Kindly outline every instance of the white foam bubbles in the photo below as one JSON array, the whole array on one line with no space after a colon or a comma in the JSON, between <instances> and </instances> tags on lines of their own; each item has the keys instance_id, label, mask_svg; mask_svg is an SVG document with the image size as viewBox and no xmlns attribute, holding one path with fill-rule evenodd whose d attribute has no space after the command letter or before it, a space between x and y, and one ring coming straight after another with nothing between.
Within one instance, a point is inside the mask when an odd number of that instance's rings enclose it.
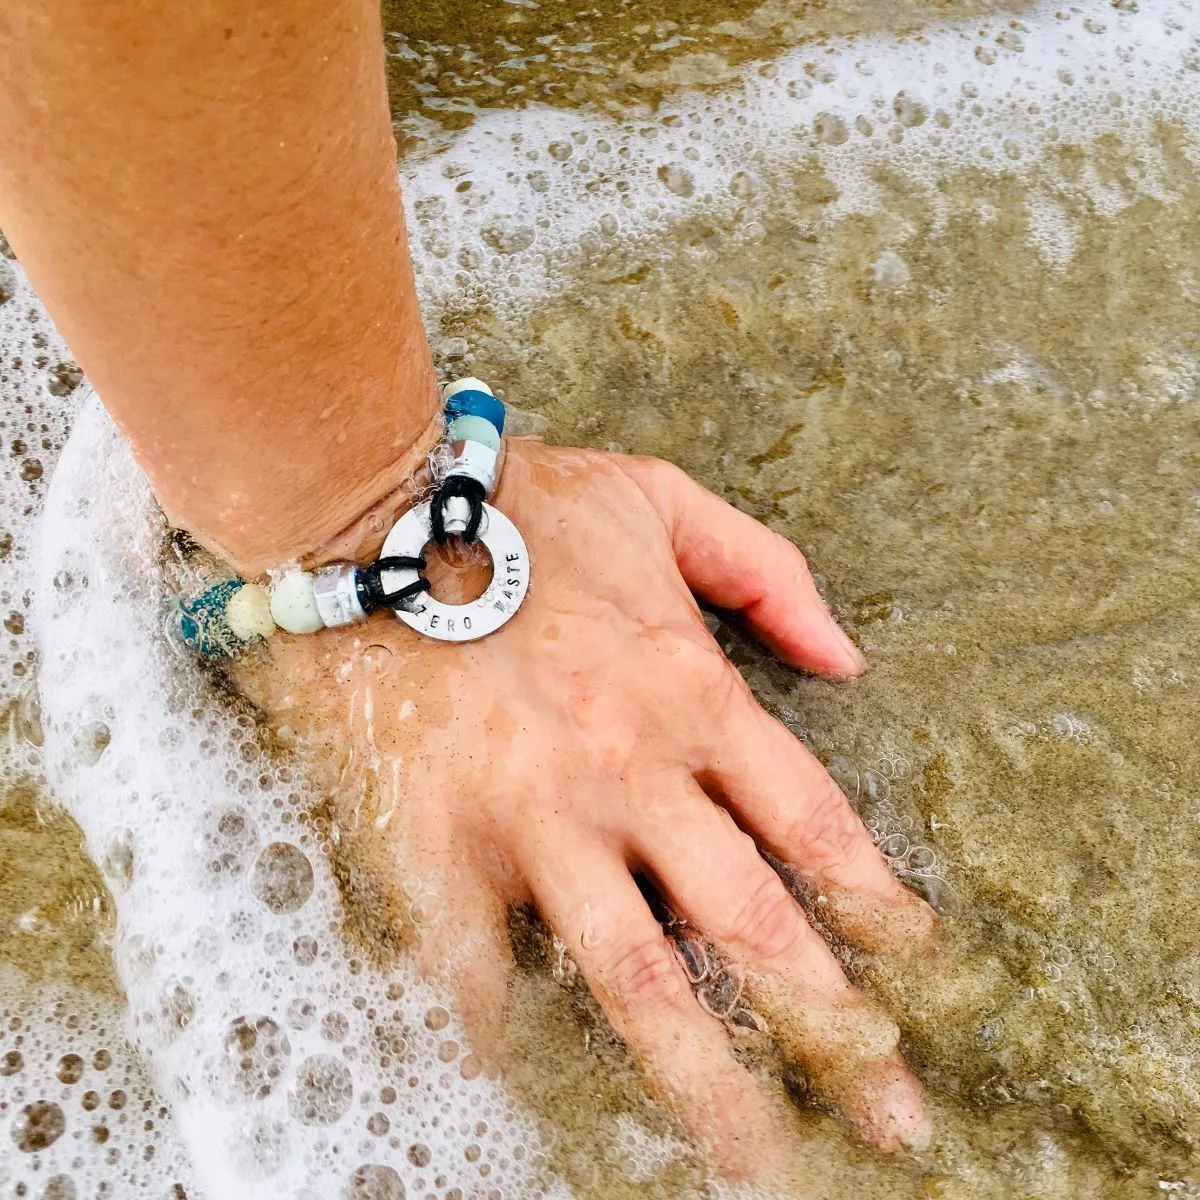
<instances>
[{"instance_id":1,"label":"white foam bubbles","mask_svg":"<svg viewBox=\"0 0 1200 1200\"><path fill-rule=\"evenodd\" d=\"M1141 193L1166 198L1153 130L1160 119L1200 127L1200 18L1190 0L1116 8L1107 0L1043 7L1017 21L1003 15L933 26L901 39L880 35L801 46L715 95L680 93L666 100L653 118L617 119L536 106L483 114L447 148L412 157L401 168L426 310L435 329L441 312L482 302L507 316L526 310L568 283L577 264L621 243L648 255L672 252L672 240L660 237L672 224L701 213L752 239L761 228L755 201L772 182L770 202L778 206L796 167L816 163L837 189L823 216L825 220L878 210L886 199L876 172L899 173L935 207L946 172L968 167L1029 173L1044 150L1112 133L1142 148L1142 170L1136 178L1107 181L1088 165L1078 180L1048 182L1030 215L1030 237L1049 261L1065 266L1077 244L1062 201L1072 197L1103 213L1117 213Z\"/></svg>"},{"instance_id":2,"label":"white foam bubbles","mask_svg":"<svg viewBox=\"0 0 1200 1200\"><path fill-rule=\"evenodd\" d=\"M95 398L80 416L47 499L36 579L46 757L55 792L78 820L116 898L119 928L114 955L128 994L128 1026L175 1118L205 1192L222 1197L294 1196L305 1187L324 1197L401 1187L416 1195L439 1177L439 1189L480 1187L522 1197L534 1189L538 1142L531 1122L514 1109L498 1084L464 1067L465 1037L436 994L406 965L384 975L358 960L338 933L339 899L323 853L302 819L312 801L289 771L257 754L243 724L202 695L199 673L162 637L163 585L156 565L163 526L145 483ZM458 1125L484 1123L503 1161L470 1162L461 1154ZM428 1147L429 1167L415 1166L410 1148ZM73 576L68 588L53 585L64 570Z\"/></svg>"}]
</instances>

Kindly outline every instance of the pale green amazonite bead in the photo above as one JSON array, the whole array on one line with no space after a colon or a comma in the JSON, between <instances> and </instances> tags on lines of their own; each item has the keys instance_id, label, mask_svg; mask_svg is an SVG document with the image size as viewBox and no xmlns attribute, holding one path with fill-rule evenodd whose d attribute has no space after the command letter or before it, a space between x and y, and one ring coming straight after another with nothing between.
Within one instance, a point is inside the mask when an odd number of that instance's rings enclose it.
<instances>
[{"instance_id":1,"label":"pale green amazonite bead","mask_svg":"<svg viewBox=\"0 0 1200 1200\"><path fill-rule=\"evenodd\" d=\"M486 445L492 450L498 452L500 445L500 436L493 424L484 417L469 415L462 415L455 418L448 426L448 438L451 443L462 441L472 441Z\"/></svg>"},{"instance_id":2,"label":"pale green amazonite bead","mask_svg":"<svg viewBox=\"0 0 1200 1200\"><path fill-rule=\"evenodd\" d=\"M314 590L314 576L308 572L297 571L283 577L272 589L270 605L271 615L278 626L291 633L304 634L316 632L324 627L318 608Z\"/></svg>"}]
</instances>

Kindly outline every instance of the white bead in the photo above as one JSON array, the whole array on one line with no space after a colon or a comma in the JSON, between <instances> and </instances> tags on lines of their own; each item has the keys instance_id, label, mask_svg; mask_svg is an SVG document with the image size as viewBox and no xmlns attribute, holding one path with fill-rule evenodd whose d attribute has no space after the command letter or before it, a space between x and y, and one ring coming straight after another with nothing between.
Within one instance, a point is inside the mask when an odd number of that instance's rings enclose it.
<instances>
[{"instance_id":1,"label":"white bead","mask_svg":"<svg viewBox=\"0 0 1200 1200\"><path fill-rule=\"evenodd\" d=\"M495 483L498 453L490 447L478 442L469 441L455 444L456 455L446 476L466 475L482 484L486 493L490 494Z\"/></svg>"},{"instance_id":2,"label":"white bead","mask_svg":"<svg viewBox=\"0 0 1200 1200\"><path fill-rule=\"evenodd\" d=\"M277 629L271 614L271 599L265 588L256 584L245 584L235 592L226 605L225 615L227 624L234 635L241 640L248 641L254 638L269 638Z\"/></svg>"},{"instance_id":3,"label":"white bead","mask_svg":"<svg viewBox=\"0 0 1200 1200\"><path fill-rule=\"evenodd\" d=\"M448 400L456 394L462 391L469 390L481 391L489 395L494 395L492 389L483 381L474 377L467 377L453 381L443 388L443 400Z\"/></svg>"},{"instance_id":4,"label":"white bead","mask_svg":"<svg viewBox=\"0 0 1200 1200\"><path fill-rule=\"evenodd\" d=\"M273 588L270 603L271 614L277 625L290 633L301 634L313 633L323 628L314 590L314 576L308 572L294 572L283 577Z\"/></svg>"}]
</instances>

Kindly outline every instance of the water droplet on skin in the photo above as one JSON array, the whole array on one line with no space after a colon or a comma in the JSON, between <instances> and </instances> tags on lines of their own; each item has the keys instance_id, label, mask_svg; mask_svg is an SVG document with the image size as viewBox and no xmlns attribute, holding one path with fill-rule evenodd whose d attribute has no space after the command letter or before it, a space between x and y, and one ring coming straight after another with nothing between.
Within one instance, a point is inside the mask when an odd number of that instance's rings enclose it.
<instances>
[{"instance_id":1,"label":"water droplet on skin","mask_svg":"<svg viewBox=\"0 0 1200 1200\"><path fill-rule=\"evenodd\" d=\"M583 949L588 950L593 949L601 943L601 932L591 913L590 905L584 904L583 921L580 936L580 944Z\"/></svg>"},{"instance_id":2,"label":"water droplet on skin","mask_svg":"<svg viewBox=\"0 0 1200 1200\"><path fill-rule=\"evenodd\" d=\"M392 650L388 647L380 644L369 645L362 653L361 660L370 672L377 674L383 674L391 667L394 657Z\"/></svg>"},{"instance_id":3,"label":"water droplet on skin","mask_svg":"<svg viewBox=\"0 0 1200 1200\"><path fill-rule=\"evenodd\" d=\"M436 920L442 911L442 902L440 897L435 894L427 894L414 900L410 906L409 915L412 921L417 924L428 924Z\"/></svg>"}]
</instances>

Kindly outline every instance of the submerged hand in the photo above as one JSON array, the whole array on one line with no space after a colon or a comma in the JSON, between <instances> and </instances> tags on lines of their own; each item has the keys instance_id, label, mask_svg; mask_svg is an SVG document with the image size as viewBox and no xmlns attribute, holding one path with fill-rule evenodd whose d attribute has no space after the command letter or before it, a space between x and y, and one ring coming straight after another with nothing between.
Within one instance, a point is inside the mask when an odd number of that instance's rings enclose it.
<instances>
[{"instance_id":1,"label":"submerged hand","mask_svg":"<svg viewBox=\"0 0 1200 1200\"><path fill-rule=\"evenodd\" d=\"M340 824L371 822L411 896L416 880L438 922L422 934L425 959L454 975L464 1017L485 1051L503 1007L507 905L531 901L565 943L612 1024L641 1062L652 1090L666 1099L693 1133L736 1168L749 1169L773 1140L770 1100L730 1053L727 1030L695 1001L681 962L635 882L634 872L651 881L674 913L699 930L744 975L746 996L786 1054L804 1065L824 1099L842 1110L865 1137L889 1149L913 1139L923 1123L921 1089L898 1055L896 1027L849 983L828 948L757 847L767 849L821 889L831 925L872 952L932 940L934 914L895 880L848 802L811 753L762 709L708 632L692 594L742 613L752 630L786 662L839 679L859 673L862 660L826 612L797 549L662 462L510 441L497 505L517 523L529 547L533 582L523 607L504 629L480 642L458 645L425 641L387 613L362 626L297 639L280 635L248 686L276 720L328 750L341 778L332 801Z\"/></svg>"}]
</instances>

